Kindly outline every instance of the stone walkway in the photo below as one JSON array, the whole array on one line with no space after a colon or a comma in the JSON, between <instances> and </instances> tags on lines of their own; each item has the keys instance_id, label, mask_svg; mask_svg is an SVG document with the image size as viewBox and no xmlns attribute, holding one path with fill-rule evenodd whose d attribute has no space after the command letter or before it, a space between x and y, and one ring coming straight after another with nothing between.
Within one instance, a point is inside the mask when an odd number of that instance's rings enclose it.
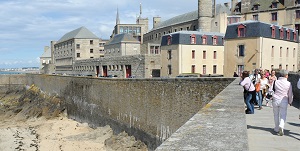
<instances>
[{"instance_id":1,"label":"stone walkway","mask_svg":"<svg viewBox=\"0 0 300 151\"><path fill-rule=\"evenodd\" d=\"M288 106L287 116L287 120L285 124L284 136L279 136L273 131L274 125L273 113L273 109L264 105L262 110L255 109L255 114L246 114L246 118L248 138L249 151L258 151L262 150L271 151L300 151L300 120L299 118L300 110L292 106Z\"/></svg>"}]
</instances>

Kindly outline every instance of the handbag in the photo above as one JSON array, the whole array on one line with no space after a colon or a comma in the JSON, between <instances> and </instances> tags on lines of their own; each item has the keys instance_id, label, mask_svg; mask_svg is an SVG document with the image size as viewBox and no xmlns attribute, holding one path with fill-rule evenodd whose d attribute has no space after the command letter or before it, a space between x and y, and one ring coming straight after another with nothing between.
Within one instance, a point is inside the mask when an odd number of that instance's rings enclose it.
<instances>
[{"instance_id":1,"label":"handbag","mask_svg":"<svg viewBox=\"0 0 300 151\"><path fill-rule=\"evenodd\" d=\"M260 83L256 83L258 84L255 84L255 91L258 92L260 91Z\"/></svg>"}]
</instances>

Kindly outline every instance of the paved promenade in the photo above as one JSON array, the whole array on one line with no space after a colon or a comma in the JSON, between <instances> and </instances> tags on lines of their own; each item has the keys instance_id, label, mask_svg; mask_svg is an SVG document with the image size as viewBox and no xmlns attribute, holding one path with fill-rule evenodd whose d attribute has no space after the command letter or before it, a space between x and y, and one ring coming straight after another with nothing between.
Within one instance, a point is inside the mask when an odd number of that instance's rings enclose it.
<instances>
[{"instance_id":1,"label":"paved promenade","mask_svg":"<svg viewBox=\"0 0 300 151\"><path fill-rule=\"evenodd\" d=\"M264 105L262 110L255 109L255 114L247 114L246 117L247 128L248 138L248 143L249 151L264 151L262 150L271 151L300 151L300 121L299 116L300 112L297 108L292 106L288 106L287 116L287 120L285 124L284 136L279 136L273 131L274 125L273 113L273 109Z\"/></svg>"}]
</instances>

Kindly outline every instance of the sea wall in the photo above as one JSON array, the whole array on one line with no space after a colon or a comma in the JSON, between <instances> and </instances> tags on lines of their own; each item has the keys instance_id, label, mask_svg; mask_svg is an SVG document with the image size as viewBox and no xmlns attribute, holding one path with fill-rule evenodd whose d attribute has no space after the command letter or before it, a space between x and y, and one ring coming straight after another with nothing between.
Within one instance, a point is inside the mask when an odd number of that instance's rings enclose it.
<instances>
[{"instance_id":1,"label":"sea wall","mask_svg":"<svg viewBox=\"0 0 300 151\"><path fill-rule=\"evenodd\" d=\"M110 125L116 133L125 131L146 143L151 150L156 148L197 113L201 110L205 116L200 117L209 119L216 116L216 114L210 116L211 112L203 112L202 107L206 105L217 96L222 91L222 95L234 96L240 91L225 91L227 86L235 80L234 78L200 78L162 79L158 78L146 79L118 79L64 76L27 74L25 75L0 75L0 84L4 89L16 85L29 85L34 84L39 87L42 91L51 95L57 95L65 99L65 104L69 117L81 122L87 122L92 126L99 126ZM296 83L300 76L297 74L293 74L288 77L293 85L295 98L294 102L296 103L300 101L299 91L296 87ZM230 102L217 100L218 106L229 106L227 110L230 110ZM206 139L223 139L216 137L211 137L212 132L204 135ZM217 119L222 120L230 121L231 116L226 116ZM243 103L238 104L240 109L244 107ZM241 99L238 97L230 97L232 99ZM244 111L238 110L242 113Z\"/></svg>"},{"instance_id":2,"label":"sea wall","mask_svg":"<svg viewBox=\"0 0 300 151\"><path fill-rule=\"evenodd\" d=\"M84 77L57 76L53 75L38 75L28 74L26 75L14 75L0 76L0 84L25 84L29 85L34 84L43 91L51 95L56 95L65 98L68 115L75 120L83 122L87 122L93 126L97 126L110 125L116 133L125 131L146 143L150 149L154 149L158 146L206 104L235 79L231 78L195 78L189 79L187 78L179 79L123 79L94 78Z\"/></svg>"}]
</instances>

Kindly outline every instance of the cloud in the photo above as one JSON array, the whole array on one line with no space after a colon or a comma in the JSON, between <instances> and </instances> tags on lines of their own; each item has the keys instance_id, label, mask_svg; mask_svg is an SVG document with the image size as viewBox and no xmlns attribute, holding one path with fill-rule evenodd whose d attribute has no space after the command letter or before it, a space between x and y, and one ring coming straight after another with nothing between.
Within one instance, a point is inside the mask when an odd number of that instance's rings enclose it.
<instances>
[{"instance_id":1,"label":"cloud","mask_svg":"<svg viewBox=\"0 0 300 151\"><path fill-rule=\"evenodd\" d=\"M10 66L24 66L30 65L39 66L39 62L35 59L42 55L44 46L49 45L51 40L59 40L64 34L82 26L86 27L99 37L108 40L115 25L117 7L119 11L121 23L134 24L140 12L140 3L142 3L142 17L148 17L149 21L149 31L152 27L152 17L157 16L161 16L163 21L180 14L189 12L197 9L197 1L195 0L174 1L166 0L88 0L29 0L0 0L0 17L2 21L0 23L0 52L2 53L0 56L0 68Z\"/></svg>"}]
</instances>

